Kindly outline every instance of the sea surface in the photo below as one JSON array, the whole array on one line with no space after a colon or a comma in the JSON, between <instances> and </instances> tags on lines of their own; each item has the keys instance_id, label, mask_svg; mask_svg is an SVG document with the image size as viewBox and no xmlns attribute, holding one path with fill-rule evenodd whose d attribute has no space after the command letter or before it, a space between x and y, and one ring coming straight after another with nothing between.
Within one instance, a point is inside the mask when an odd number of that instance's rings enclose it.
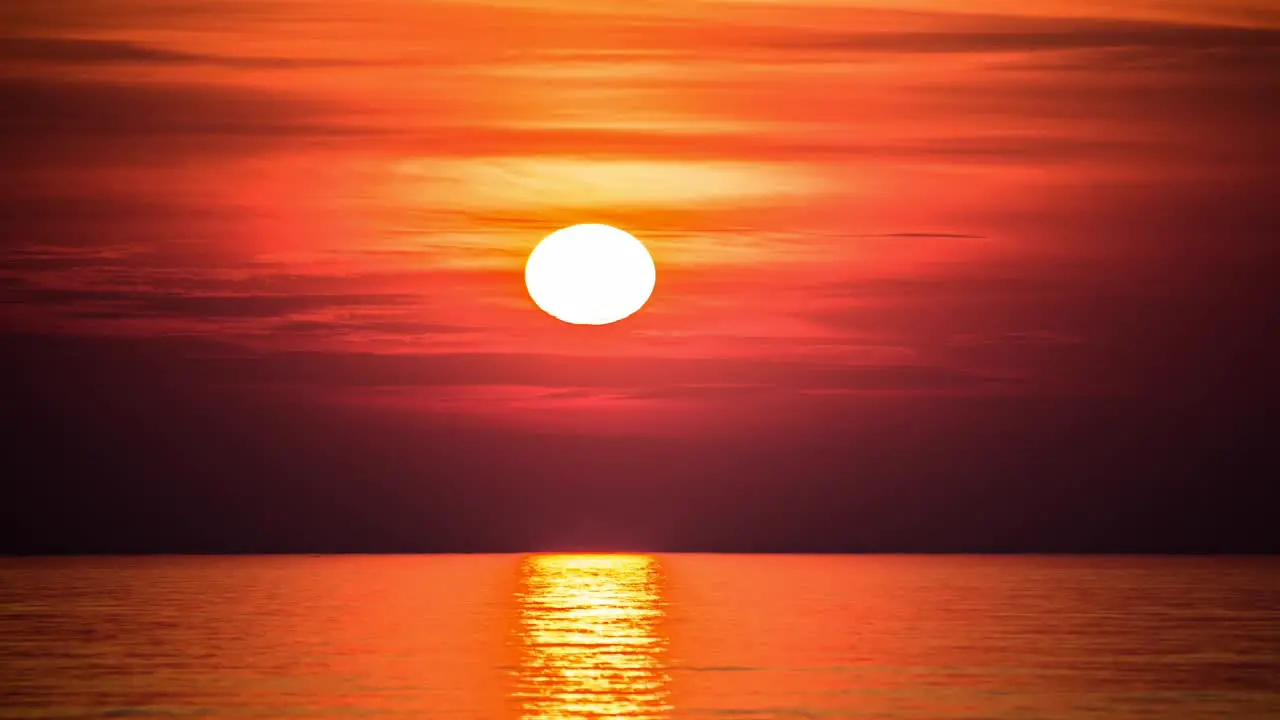
<instances>
[{"instance_id":1,"label":"sea surface","mask_svg":"<svg viewBox=\"0 0 1280 720\"><path fill-rule=\"evenodd\" d=\"M345 556L0 558L0 718L208 717L213 718L792 718L1280 718L1280 558L987 556L778 556L676 555Z\"/></svg>"}]
</instances>

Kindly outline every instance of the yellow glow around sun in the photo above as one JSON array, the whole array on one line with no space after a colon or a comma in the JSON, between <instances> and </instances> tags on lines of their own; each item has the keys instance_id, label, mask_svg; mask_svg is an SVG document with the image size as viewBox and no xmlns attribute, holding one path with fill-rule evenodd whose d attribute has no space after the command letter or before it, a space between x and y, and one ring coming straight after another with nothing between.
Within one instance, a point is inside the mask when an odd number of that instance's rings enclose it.
<instances>
[{"instance_id":1,"label":"yellow glow around sun","mask_svg":"<svg viewBox=\"0 0 1280 720\"><path fill-rule=\"evenodd\" d=\"M554 317L571 324L602 325L622 320L639 310L651 296L656 280L656 269L650 254L640 241L624 231L602 224L582 224L561 229L548 235L534 248L526 263L525 280L530 295L538 307Z\"/></svg>"}]
</instances>

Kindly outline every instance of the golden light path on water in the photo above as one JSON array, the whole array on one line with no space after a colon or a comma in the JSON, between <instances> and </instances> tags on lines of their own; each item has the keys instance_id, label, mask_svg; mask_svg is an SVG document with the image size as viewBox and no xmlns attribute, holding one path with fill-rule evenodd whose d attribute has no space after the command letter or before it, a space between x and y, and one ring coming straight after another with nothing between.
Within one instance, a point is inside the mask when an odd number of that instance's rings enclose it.
<instances>
[{"instance_id":1,"label":"golden light path on water","mask_svg":"<svg viewBox=\"0 0 1280 720\"><path fill-rule=\"evenodd\" d=\"M542 555L529 557L523 562L518 600L518 637L520 660L514 695L523 720L599 718L655 719L665 717L669 711L670 683L666 663L668 641L663 631L662 574L656 558L639 555Z\"/></svg>"}]
</instances>

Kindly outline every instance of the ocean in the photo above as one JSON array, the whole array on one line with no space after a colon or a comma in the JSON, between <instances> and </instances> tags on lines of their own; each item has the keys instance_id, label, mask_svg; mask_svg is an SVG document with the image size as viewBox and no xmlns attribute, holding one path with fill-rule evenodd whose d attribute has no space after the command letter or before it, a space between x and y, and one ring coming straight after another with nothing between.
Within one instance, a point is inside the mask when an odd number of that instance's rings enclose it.
<instances>
[{"instance_id":1,"label":"ocean","mask_svg":"<svg viewBox=\"0 0 1280 720\"><path fill-rule=\"evenodd\" d=\"M189 556L0 558L0 718L465 718L469 719L652 718L727 720L802 718L952 719L1003 718L1280 718L1280 557L828 556L658 554L540 555L264 556Z\"/></svg>"}]
</instances>

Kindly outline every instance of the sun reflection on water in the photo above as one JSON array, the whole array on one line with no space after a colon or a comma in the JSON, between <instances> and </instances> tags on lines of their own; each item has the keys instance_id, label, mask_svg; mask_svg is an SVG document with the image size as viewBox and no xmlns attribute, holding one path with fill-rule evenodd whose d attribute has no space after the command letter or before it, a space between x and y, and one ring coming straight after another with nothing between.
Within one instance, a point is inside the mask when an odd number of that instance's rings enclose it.
<instances>
[{"instance_id":1,"label":"sun reflection on water","mask_svg":"<svg viewBox=\"0 0 1280 720\"><path fill-rule=\"evenodd\" d=\"M668 641L662 631L661 568L656 558L639 555L546 555L529 557L523 562L518 600L520 661L515 693L522 720L540 720L605 717L635 719L665 717L669 709L669 681L665 661Z\"/></svg>"}]
</instances>

